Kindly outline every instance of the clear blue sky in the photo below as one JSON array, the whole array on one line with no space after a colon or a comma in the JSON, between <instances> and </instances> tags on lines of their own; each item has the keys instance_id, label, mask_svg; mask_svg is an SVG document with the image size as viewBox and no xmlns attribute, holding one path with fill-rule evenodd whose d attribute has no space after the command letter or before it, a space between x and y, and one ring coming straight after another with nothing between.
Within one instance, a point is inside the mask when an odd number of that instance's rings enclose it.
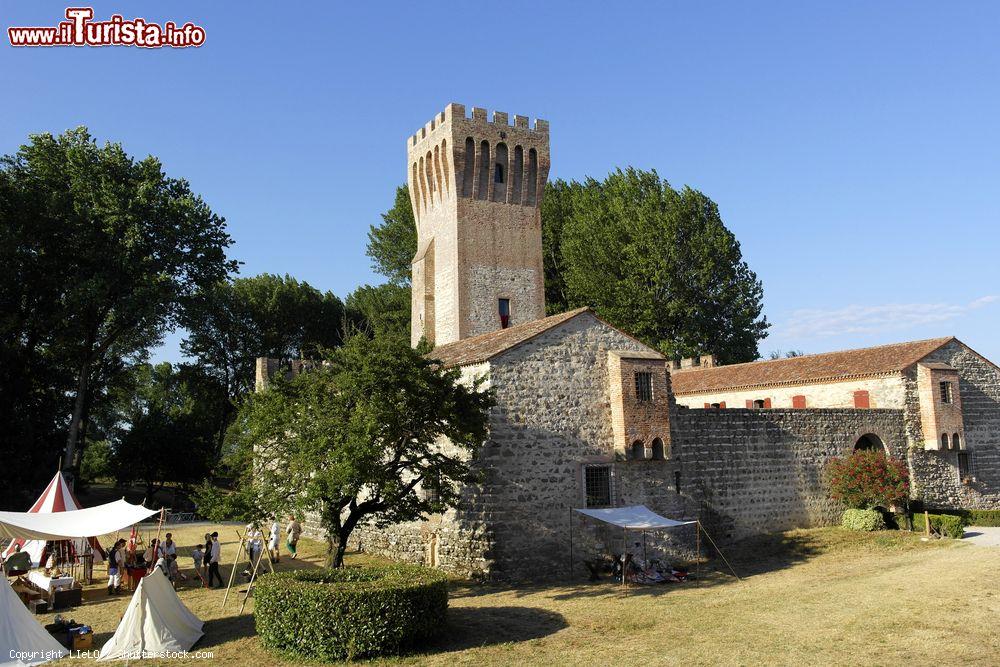
<instances>
[{"instance_id":1,"label":"clear blue sky","mask_svg":"<svg viewBox=\"0 0 1000 667\"><path fill-rule=\"evenodd\" d=\"M689 184L713 197L765 287L765 313L774 326L761 351L796 348L812 352L952 334L1000 362L1000 188L1000 7L997 3L837 2L643 2L365 3L319 2L98 2L92 3L98 20L117 13L158 22L190 20L205 27L208 41L200 49L72 48L14 50L4 38L0 53L0 153L12 153L31 133L87 125L98 138L118 140L134 155L156 154L172 176L184 176L228 222L243 275L285 272L342 296L365 282L379 282L364 254L367 228L391 205L395 186L405 180L405 138L451 101L550 120L553 177L602 176L617 165L653 168L677 186ZM68 4L37 0L3 0L3 25L56 25ZM156 357L178 360L176 334Z\"/></svg>"}]
</instances>

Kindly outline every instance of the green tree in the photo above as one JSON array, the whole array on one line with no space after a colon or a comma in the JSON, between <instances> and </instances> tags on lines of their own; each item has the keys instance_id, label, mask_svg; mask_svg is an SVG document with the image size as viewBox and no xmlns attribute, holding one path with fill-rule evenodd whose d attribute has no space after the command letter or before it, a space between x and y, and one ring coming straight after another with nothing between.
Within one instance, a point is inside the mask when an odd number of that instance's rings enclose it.
<instances>
[{"instance_id":1,"label":"green tree","mask_svg":"<svg viewBox=\"0 0 1000 667\"><path fill-rule=\"evenodd\" d=\"M385 276L394 284L403 286L411 284L411 264L417 249L417 232L407 184L397 187L394 203L391 209L382 215L382 224L370 226L366 254L371 258L374 270Z\"/></svg>"},{"instance_id":2,"label":"green tree","mask_svg":"<svg viewBox=\"0 0 1000 667\"><path fill-rule=\"evenodd\" d=\"M64 436L64 471L72 483L78 453L102 364L108 360L141 360L150 346L160 342L165 331L176 324L184 302L198 289L211 285L236 269L236 263L226 259L225 250L231 243L222 218L213 213L184 180L167 177L155 156L136 161L117 144L99 145L83 127L55 137L50 134L35 135L17 153L0 159L0 239L2 268L0 294L4 309L0 337L16 366L42 371L43 377L27 377L31 387L44 386L44 373L55 372L61 382L71 377L68 389L57 388L70 402L57 423Z\"/></svg>"},{"instance_id":3,"label":"green tree","mask_svg":"<svg viewBox=\"0 0 1000 667\"><path fill-rule=\"evenodd\" d=\"M353 331L373 335L395 336L409 342L411 313L411 287L390 283L376 286L364 285L359 287L346 298L345 302L348 324Z\"/></svg>"},{"instance_id":4,"label":"green tree","mask_svg":"<svg viewBox=\"0 0 1000 667\"><path fill-rule=\"evenodd\" d=\"M133 381L131 386L112 397L113 409L108 421L111 449L109 466L120 484L140 483L145 487L147 500L168 483L190 486L204 479L216 462L215 432L218 427L218 408L226 399L223 388L195 366L174 367L167 362L156 365L140 364L131 369Z\"/></svg>"},{"instance_id":5,"label":"green tree","mask_svg":"<svg viewBox=\"0 0 1000 667\"><path fill-rule=\"evenodd\" d=\"M572 217L574 202L581 197L582 184L555 179L547 183L541 207L543 260L546 307L547 314L558 314L569 309L568 291L564 277L565 265L562 252L563 230L567 221Z\"/></svg>"},{"instance_id":6,"label":"green tree","mask_svg":"<svg viewBox=\"0 0 1000 667\"><path fill-rule=\"evenodd\" d=\"M324 349L338 346L342 343L345 315L343 303L332 292L321 292L307 283L288 276L262 275L219 282L198 293L185 310L181 321L189 333L181 345L185 354L192 357L225 388L229 401L223 408L217 438L219 448L240 398L253 389L256 359L262 356L283 359L302 358L320 358Z\"/></svg>"},{"instance_id":7,"label":"green tree","mask_svg":"<svg viewBox=\"0 0 1000 667\"><path fill-rule=\"evenodd\" d=\"M383 525L415 519L426 513L441 511L458 503L460 485L476 481L468 462L487 437L488 412L493 396L478 386L462 385L458 369L445 369L395 336L357 336L351 337L341 348L331 351L325 362L288 380L277 379L267 390L247 396L233 427L241 476L230 502L244 511L247 519L296 510L317 510L328 537L329 565L339 568L352 530L363 521ZM448 438L451 446L439 447L440 438Z\"/></svg>"},{"instance_id":8,"label":"green tree","mask_svg":"<svg viewBox=\"0 0 1000 667\"><path fill-rule=\"evenodd\" d=\"M738 241L722 222L716 204L694 189L674 190L653 171L647 172L631 169L614 171L603 183L589 180L575 193L571 216L565 221L562 233L563 274L570 306L591 305L608 320L672 357L687 357L714 352L724 364L758 359L758 342L765 337L768 323L761 315L763 291L760 282L743 259Z\"/></svg>"}]
</instances>

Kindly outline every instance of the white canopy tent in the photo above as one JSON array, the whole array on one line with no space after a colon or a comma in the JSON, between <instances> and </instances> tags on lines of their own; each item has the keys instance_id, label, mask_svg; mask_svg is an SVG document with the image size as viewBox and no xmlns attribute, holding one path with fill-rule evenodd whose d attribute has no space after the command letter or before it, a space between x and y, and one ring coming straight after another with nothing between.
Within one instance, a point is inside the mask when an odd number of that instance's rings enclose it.
<instances>
[{"instance_id":1,"label":"white canopy tent","mask_svg":"<svg viewBox=\"0 0 1000 667\"><path fill-rule=\"evenodd\" d=\"M123 499L114 502L83 509L53 513L14 512L0 511L0 538L20 538L38 540L54 540L82 538L113 533L144 520L162 511L148 509L140 505L133 505Z\"/></svg>"},{"instance_id":2,"label":"white canopy tent","mask_svg":"<svg viewBox=\"0 0 1000 667\"><path fill-rule=\"evenodd\" d=\"M0 667L7 667L42 664L62 657L69 652L37 622L11 587L6 576L0 575L0 641Z\"/></svg>"},{"instance_id":3,"label":"white canopy tent","mask_svg":"<svg viewBox=\"0 0 1000 667\"><path fill-rule=\"evenodd\" d=\"M643 505L625 507L598 509L576 509L575 511L603 522L612 524L621 528L632 530L652 530L678 527L698 523L694 520L684 520L680 521L667 518L653 512Z\"/></svg>"},{"instance_id":4,"label":"white canopy tent","mask_svg":"<svg viewBox=\"0 0 1000 667\"><path fill-rule=\"evenodd\" d=\"M135 659L135 657L165 657L166 653L188 651L203 635L203 623L181 601L167 578L157 567L152 573L142 578L115 633L103 646L98 657L98 661Z\"/></svg>"}]
</instances>

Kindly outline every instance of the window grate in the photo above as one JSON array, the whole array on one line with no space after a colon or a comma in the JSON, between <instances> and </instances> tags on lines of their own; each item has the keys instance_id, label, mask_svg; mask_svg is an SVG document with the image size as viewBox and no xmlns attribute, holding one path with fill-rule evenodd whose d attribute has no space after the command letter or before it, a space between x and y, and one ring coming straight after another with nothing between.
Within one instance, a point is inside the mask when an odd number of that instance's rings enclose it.
<instances>
[{"instance_id":1,"label":"window grate","mask_svg":"<svg viewBox=\"0 0 1000 667\"><path fill-rule=\"evenodd\" d=\"M636 399L640 402L650 402L653 400L652 389L652 372L637 372L635 375L635 383Z\"/></svg>"},{"instance_id":2,"label":"window grate","mask_svg":"<svg viewBox=\"0 0 1000 667\"><path fill-rule=\"evenodd\" d=\"M606 507L611 505L612 492L611 483L611 465L592 465L584 467L584 476L586 503L586 507Z\"/></svg>"},{"instance_id":3,"label":"window grate","mask_svg":"<svg viewBox=\"0 0 1000 667\"><path fill-rule=\"evenodd\" d=\"M942 403L948 404L952 402L952 393L951 382L943 381L939 383L940 398Z\"/></svg>"}]
</instances>

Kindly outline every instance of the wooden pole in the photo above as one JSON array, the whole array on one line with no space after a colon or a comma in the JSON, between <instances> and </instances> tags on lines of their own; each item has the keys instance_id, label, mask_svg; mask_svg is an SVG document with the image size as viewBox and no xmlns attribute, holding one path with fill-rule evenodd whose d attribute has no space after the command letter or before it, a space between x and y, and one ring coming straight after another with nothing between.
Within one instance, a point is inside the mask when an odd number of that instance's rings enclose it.
<instances>
[{"instance_id":1,"label":"wooden pole","mask_svg":"<svg viewBox=\"0 0 1000 667\"><path fill-rule=\"evenodd\" d=\"M925 534L929 537L931 534L931 525L929 519L929 513L925 508L924 512L925 518Z\"/></svg>"},{"instance_id":2,"label":"wooden pole","mask_svg":"<svg viewBox=\"0 0 1000 667\"><path fill-rule=\"evenodd\" d=\"M239 615L243 614L247 602L250 596L256 577L263 554L263 549L262 549L253 568L247 590L240 608ZM270 562L270 558L268 558L268 562Z\"/></svg>"},{"instance_id":3,"label":"wooden pole","mask_svg":"<svg viewBox=\"0 0 1000 667\"><path fill-rule=\"evenodd\" d=\"M237 555L235 559L230 578L222 604L223 609L225 606L236 575L236 571L244 550L244 545L245 539L238 529L234 530L240 538L240 541ZM207 558L210 555L206 554Z\"/></svg>"},{"instance_id":4,"label":"wooden pole","mask_svg":"<svg viewBox=\"0 0 1000 667\"><path fill-rule=\"evenodd\" d=\"M156 535L156 549L154 549L153 558L153 563L147 566L147 573L152 571L152 569L155 565L157 560L157 551L160 550L160 535L165 515L165 508L161 507L160 517Z\"/></svg>"}]
</instances>

